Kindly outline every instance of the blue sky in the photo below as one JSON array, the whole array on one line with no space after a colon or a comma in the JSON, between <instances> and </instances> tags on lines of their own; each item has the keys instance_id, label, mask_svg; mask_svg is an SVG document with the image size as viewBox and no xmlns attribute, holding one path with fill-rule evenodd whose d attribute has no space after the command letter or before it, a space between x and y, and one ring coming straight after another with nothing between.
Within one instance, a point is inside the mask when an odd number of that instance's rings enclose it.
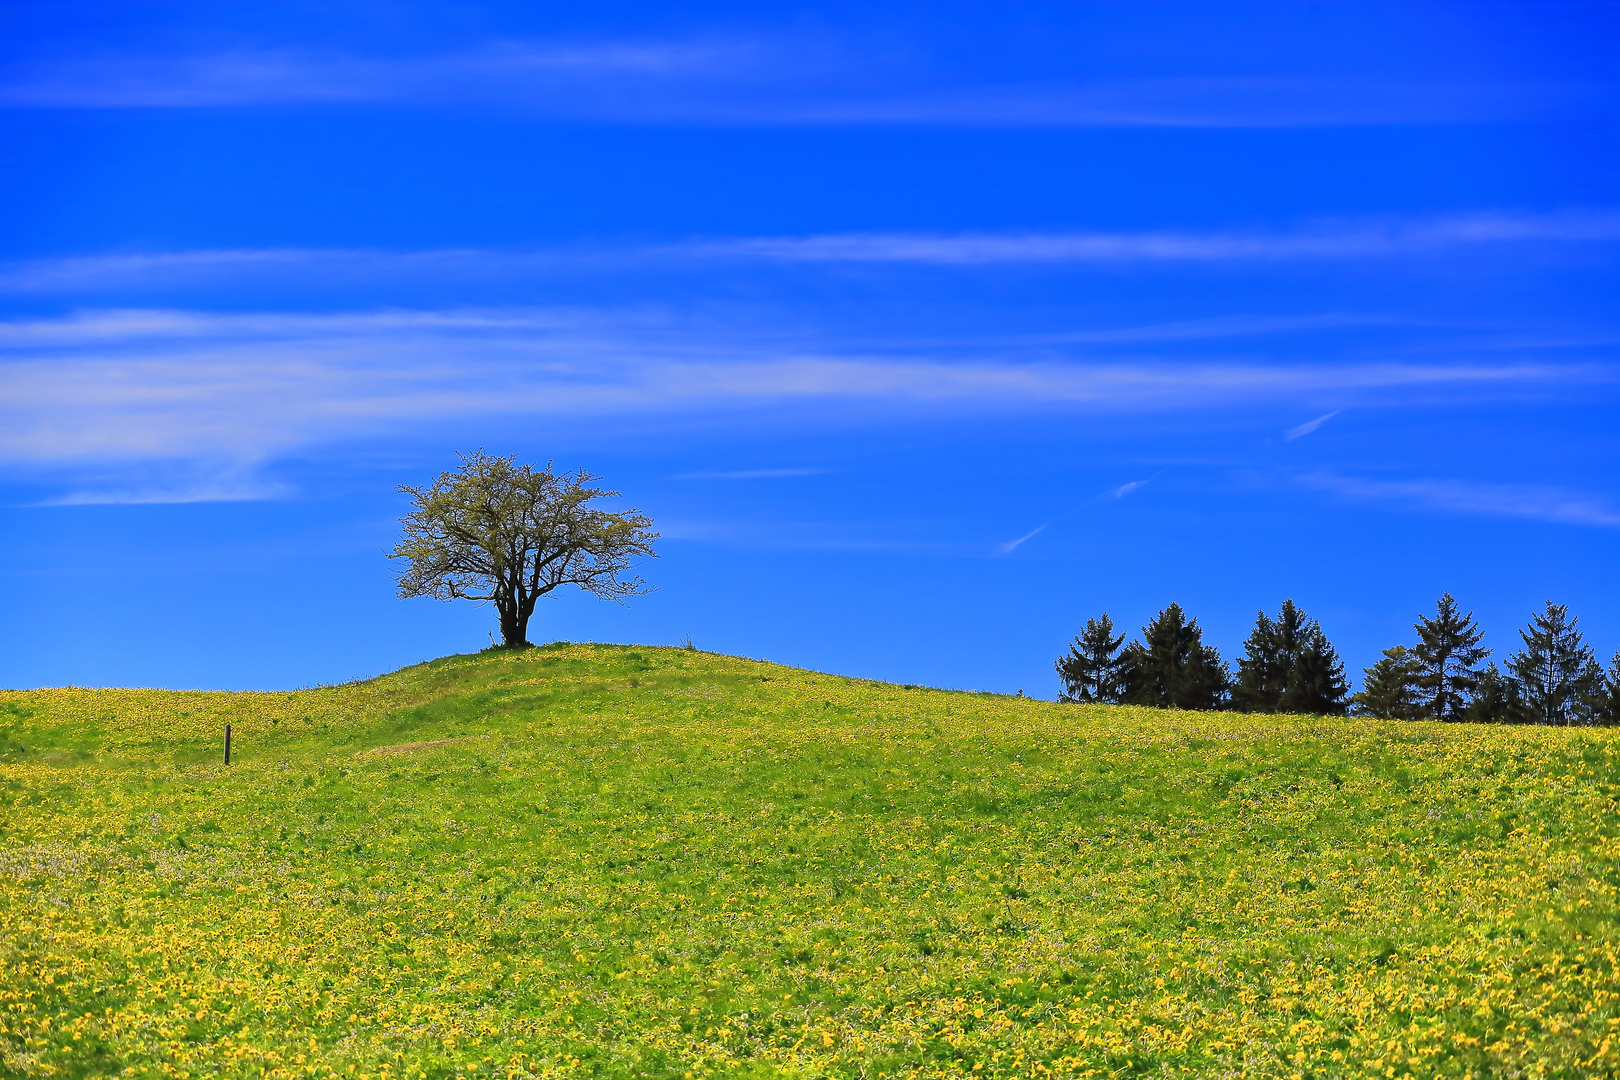
<instances>
[{"instance_id":1,"label":"blue sky","mask_svg":"<svg viewBox=\"0 0 1620 1080\"><path fill-rule=\"evenodd\" d=\"M0 18L0 684L276 688L339 680L489 643L487 609L395 599L387 551L404 507L396 485L422 482L475 446L599 472L663 531L652 594L621 606L564 596L541 606L530 637L676 643L890 680L1055 695L1052 660L1091 614L1134 627L1179 600L1232 660L1257 611L1292 597L1320 621L1357 676L1447 589L1477 613L1498 656L1545 599L1568 603L1602 654L1620 648L1620 312L1620 15L1607 3L613 5L6 2Z\"/></svg>"}]
</instances>

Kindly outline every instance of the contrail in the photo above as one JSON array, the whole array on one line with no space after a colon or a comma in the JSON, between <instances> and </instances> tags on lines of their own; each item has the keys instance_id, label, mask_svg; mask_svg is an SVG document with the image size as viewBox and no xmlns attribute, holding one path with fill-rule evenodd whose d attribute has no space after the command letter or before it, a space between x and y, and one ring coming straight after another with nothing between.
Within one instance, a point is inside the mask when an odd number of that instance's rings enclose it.
<instances>
[{"instance_id":1,"label":"contrail","mask_svg":"<svg viewBox=\"0 0 1620 1080\"><path fill-rule=\"evenodd\" d=\"M1052 521L1044 523L1025 535L1014 540L999 545L994 549L998 555L1006 555L1056 522L1061 521L1103 500L1112 499L1121 499L1156 479L1165 471L1162 469L1147 479L1131 481L1106 491L1060 515Z\"/></svg>"},{"instance_id":2,"label":"contrail","mask_svg":"<svg viewBox=\"0 0 1620 1080\"><path fill-rule=\"evenodd\" d=\"M1050 523L1044 523L1020 538L997 546L996 550L998 554L1004 555L1010 553L1022 544L1047 528Z\"/></svg>"},{"instance_id":3,"label":"contrail","mask_svg":"<svg viewBox=\"0 0 1620 1080\"><path fill-rule=\"evenodd\" d=\"M1339 414L1340 410L1336 410L1284 432L1283 438L1289 442L1314 432L1328 420Z\"/></svg>"}]
</instances>

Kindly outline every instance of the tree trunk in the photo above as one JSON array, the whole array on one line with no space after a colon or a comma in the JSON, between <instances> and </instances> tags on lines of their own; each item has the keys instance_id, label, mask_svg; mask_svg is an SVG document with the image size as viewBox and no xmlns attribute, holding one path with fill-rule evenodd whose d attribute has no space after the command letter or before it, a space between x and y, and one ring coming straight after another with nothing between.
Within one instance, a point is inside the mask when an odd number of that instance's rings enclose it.
<instances>
[{"instance_id":1,"label":"tree trunk","mask_svg":"<svg viewBox=\"0 0 1620 1080\"><path fill-rule=\"evenodd\" d=\"M526 636L528 617L515 602L498 600L497 605L503 648L521 648L529 645Z\"/></svg>"}]
</instances>

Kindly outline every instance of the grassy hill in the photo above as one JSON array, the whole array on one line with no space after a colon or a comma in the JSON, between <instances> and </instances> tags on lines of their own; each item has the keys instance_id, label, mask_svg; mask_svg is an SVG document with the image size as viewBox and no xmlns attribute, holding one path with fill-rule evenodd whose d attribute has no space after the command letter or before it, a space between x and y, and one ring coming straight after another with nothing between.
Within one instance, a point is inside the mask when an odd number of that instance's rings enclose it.
<instances>
[{"instance_id":1,"label":"grassy hill","mask_svg":"<svg viewBox=\"0 0 1620 1080\"><path fill-rule=\"evenodd\" d=\"M59 690L0 693L0 1075L445 1076L1375 1076L1600 1076L1620 1070L1615 734L1605 731L1396 724L1074 706L859 681L674 649L558 645L530 651L449 658L362 683L282 694ZM225 722L235 725L235 764L217 760Z\"/></svg>"}]
</instances>

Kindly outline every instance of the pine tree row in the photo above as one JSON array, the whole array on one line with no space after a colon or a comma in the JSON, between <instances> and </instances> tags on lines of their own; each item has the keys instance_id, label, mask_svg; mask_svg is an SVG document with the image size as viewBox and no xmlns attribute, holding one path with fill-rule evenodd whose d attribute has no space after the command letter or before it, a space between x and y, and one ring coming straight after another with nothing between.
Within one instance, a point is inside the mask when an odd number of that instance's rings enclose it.
<instances>
[{"instance_id":1,"label":"pine tree row","mask_svg":"<svg viewBox=\"0 0 1620 1080\"><path fill-rule=\"evenodd\" d=\"M1376 718L1559 724L1620 724L1620 651L1605 672L1564 607L1550 603L1520 634L1524 647L1506 659L1505 672L1494 663L1481 667L1489 653L1472 613L1462 614L1448 592L1438 602L1435 616L1418 619L1416 645L1392 647L1365 675L1362 690L1351 697L1343 663L1317 623L1287 599L1275 619L1260 611L1234 675L1214 647L1203 644L1201 629L1176 603L1164 608L1128 646L1108 615L1092 618L1056 664L1065 701L1132 704L1189 709L1339 715L1349 712Z\"/></svg>"},{"instance_id":2,"label":"pine tree row","mask_svg":"<svg viewBox=\"0 0 1620 1080\"><path fill-rule=\"evenodd\" d=\"M1504 659L1505 670L1493 662L1481 667L1491 651L1481 646L1483 636L1470 612L1463 615L1448 592L1440 598L1434 618L1422 617L1415 625L1418 640L1411 648L1400 644L1384 651L1383 658L1366 670L1362 690L1351 699L1357 713L1380 718L1566 725L1620 725L1620 651L1616 653L1605 671L1565 606L1549 602L1520 633L1521 648Z\"/></svg>"}]
</instances>

